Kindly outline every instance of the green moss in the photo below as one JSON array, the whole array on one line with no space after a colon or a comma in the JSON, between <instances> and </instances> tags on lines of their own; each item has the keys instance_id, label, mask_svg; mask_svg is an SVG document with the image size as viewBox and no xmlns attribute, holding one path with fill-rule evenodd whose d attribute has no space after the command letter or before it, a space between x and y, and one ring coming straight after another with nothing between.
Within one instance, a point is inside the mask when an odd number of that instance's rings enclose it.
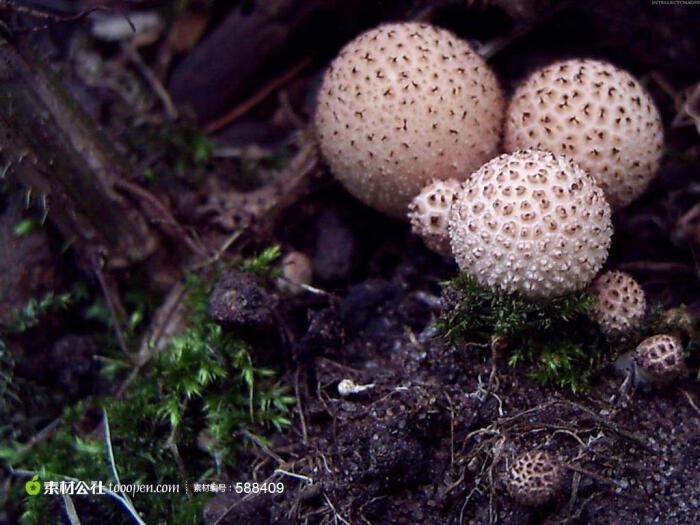
<instances>
[{"instance_id":1,"label":"green moss","mask_svg":"<svg viewBox=\"0 0 700 525\"><path fill-rule=\"evenodd\" d=\"M167 180L174 174L179 178L192 182L201 182L201 170L211 163L214 152L214 146L206 134L193 123L185 120L179 120L162 124L131 127L127 130L125 137L130 148L141 159L150 160L149 164L144 166L141 174L146 182L153 183L161 179Z\"/></svg>"},{"instance_id":2,"label":"green moss","mask_svg":"<svg viewBox=\"0 0 700 525\"><path fill-rule=\"evenodd\" d=\"M13 362L0 345L0 387L3 428L0 460L8 470L38 472L42 481L76 478L85 481L114 481L100 418L103 409L109 422L114 462L122 483L161 484L165 483L190 484L210 480L225 480L239 453L249 442L241 436L253 434L262 437L291 425L290 408L295 400L276 379L278 371L256 364L254 352L245 342L212 321L209 316L209 299L216 275L205 277L192 273L186 279L188 320L179 334L170 338L167 346L144 366L121 398L112 396L92 397L63 408L66 403L59 393L43 397L41 385L29 381L19 382L13 377ZM210 494L190 492L189 497L184 494L135 494L132 502L146 523L201 523L201 510ZM42 495L27 498L23 488L26 477L12 476L2 505L24 501L22 520L26 523L47 523L58 513L64 513L60 497ZM93 513L111 523L133 523L133 519L120 503L107 496L91 496L86 500ZM113 341L103 357L105 375L115 390L133 370ZM123 302L130 306L129 336L134 342L151 311L148 298L135 292ZM279 247L274 247L249 260L234 263L241 268L271 279L275 274L274 263L279 256ZM21 326L32 326L43 311L56 302L52 295L50 300L41 300L25 312ZM104 322L104 333L112 335L110 320L94 300L89 309L94 322ZM11 414L14 420L5 428L4 420ZM78 513L84 512L84 506L78 506ZM48 420L51 428L44 433Z\"/></svg>"},{"instance_id":3,"label":"green moss","mask_svg":"<svg viewBox=\"0 0 700 525\"><path fill-rule=\"evenodd\" d=\"M40 299L32 298L20 309L15 309L9 322L3 328L3 333L15 334L24 332L37 325L42 317L50 312L60 312L65 310L76 303L86 298L88 293L86 286L82 283L78 283L71 290L61 293L50 291Z\"/></svg>"},{"instance_id":4,"label":"green moss","mask_svg":"<svg viewBox=\"0 0 700 525\"><path fill-rule=\"evenodd\" d=\"M511 352L508 361L510 366L529 365L532 369L531 376L544 384L558 386L579 392L587 386L593 371L599 366L608 350L608 345L595 324L588 319L587 312L595 303L595 297L587 292L577 292L548 301L538 300L528 300L517 296L494 293L482 288L472 279L464 274L444 284L457 291L460 297L458 306L440 321L439 328L449 344L457 344L463 337L478 338L486 342L494 336L504 337Z\"/></svg>"},{"instance_id":5,"label":"green moss","mask_svg":"<svg viewBox=\"0 0 700 525\"><path fill-rule=\"evenodd\" d=\"M281 247L278 245L274 245L266 249L256 256L244 261L241 265L241 270L248 272L253 273L259 276L269 278L277 276L280 273L278 268L274 266L275 261L281 256Z\"/></svg>"},{"instance_id":6,"label":"green moss","mask_svg":"<svg viewBox=\"0 0 700 525\"><path fill-rule=\"evenodd\" d=\"M448 344L455 345L465 338L478 339L487 344L493 336L505 337L509 350L508 364L513 367L523 366L530 369L530 376L542 383L578 392L587 388L595 372L615 355L632 349L649 336L661 333L685 333L690 340L686 346L686 356L691 367L700 367L700 340L696 334L697 323L682 305L675 316L669 319L663 305L652 305L638 327L623 339L611 342L601 333L597 325L589 319L588 312L595 304L595 296L586 292L573 293L547 301L525 299L518 296L494 293L481 287L465 274L443 284L454 293L456 305L453 310L442 317L438 327Z\"/></svg>"}]
</instances>

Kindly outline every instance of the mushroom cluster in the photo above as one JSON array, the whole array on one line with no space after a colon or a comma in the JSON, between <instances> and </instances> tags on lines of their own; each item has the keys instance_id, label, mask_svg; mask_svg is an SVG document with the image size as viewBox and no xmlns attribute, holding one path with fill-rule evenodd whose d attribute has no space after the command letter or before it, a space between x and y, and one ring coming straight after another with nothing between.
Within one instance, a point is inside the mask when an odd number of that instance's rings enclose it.
<instances>
[{"instance_id":1,"label":"mushroom cluster","mask_svg":"<svg viewBox=\"0 0 700 525\"><path fill-rule=\"evenodd\" d=\"M619 337L628 334L639 325L644 317L646 309L646 301L644 291L634 278L625 272L617 271L609 271L599 276L592 284L590 288L591 292L595 294L597 301L591 312L591 318L597 322L602 332L610 337Z\"/></svg>"},{"instance_id":2,"label":"mushroom cluster","mask_svg":"<svg viewBox=\"0 0 700 525\"><path fill-rule=\"evenodd\" d=\"M432 179L464 178L496 154L500 139L505 102L496 77L481 57L465 42L446 30L420 23L385 24L362 34L345 46L326 71L318 97L315 122L321 150L333 173L351 193L370 206L391 215L405 217L409 201Z\"/></svg>"},{"instance_id":3,"label":"mushroom cluster","mask_svg":"<svg viewBox=\"0 0 700 525\"><path fill-rule=\"evenodd\" d=\"M529 147L539 148L568 155L593 175L604 191L613 209L621 208L636 198L643 192L658 169L663 149L663 130L659 113L650 95L630 74L606 62L591 60L574 59L553 64L536 71L519 86L515 92L506 113L504 145L507 152Z\"/></svg>"},{"instance_id":4,"label":"mushroom cluster","mask_svg":"<svg viewBox=\"0 0 700 525\"><path fill-rule=\"evenodd\" d=\"M607 256L612 234L611 211L602 191L588 174L569 158L544 151L525 150L497 157L480 168L463 185L452 207L448 229L453 253L461 270L475 278L482 286L508 293L516 292L531 298L555 297L587 286L602 266Z\"/></svg>"},{"instance_id":5,"label":"mushroom cluster","mask_svg":"<svg viewBox=\"0 0 700 525\"><path fill-rule=\"evenodd\" d=\"M489 290L534 299L549 299L588 288L598 299L589 315L609 338L629 337L647 313L644 291L630 275L619 271L606 272L592 282L606 261L612 237L611 211L624 207L644 191L659 168L664 138L660 115L650 95L631 74L601 60L575 59L557 62L534 72L516 88L507 109L496 76L470 45L448 31L424 23L389 23L363 33L346 45L325 72L314 116L321 151L333 173L350 192L366 204L384 213L409 219L413 230L433 252L454 256L461 271ZM663 382L683 368L682 342L673 335L660 335L644 340L630 356L640 372ZM543 451L516 460L517 471L546 463ZM500 139L506 153L497 156Z\"/></svg>"},{"instance_id":6,"label":"mushroom cluster","mask_svg":"<svg viewBox=\"0 0 700 525\"><path fill-rule=\"evenodd\" d=\"M531 450L523 453L516 458L508 473L507 486L512 497L521 504L536 507L548 502L558 493L563 481L563 474L561 466L553 455L544 450Z\"/></svg>"}]
</instances>

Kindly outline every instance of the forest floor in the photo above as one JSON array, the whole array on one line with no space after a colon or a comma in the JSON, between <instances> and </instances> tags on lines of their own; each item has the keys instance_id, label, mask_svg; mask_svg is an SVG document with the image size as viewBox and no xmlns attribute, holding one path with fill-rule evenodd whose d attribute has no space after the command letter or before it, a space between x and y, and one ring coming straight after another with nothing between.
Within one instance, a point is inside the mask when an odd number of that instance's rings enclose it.
<instances>
[{"instance_id":1,"label":"forest floor","mask_svg":"<svg viewBox=\"0 0 700 525\"><path fill-rule=\"evenodd\" d=\"M35 24L31 38L89 116L99 122L134 168L130 197L150 207L152 223L169 227L158 250L145 262L104 276L84 261L52 220L52 208L35 192L2 176L0 235L0 406L1 522L71 522L69 505L55 497L42 508L22 491L29 471L61 476L110 476L115 459L91 470L112 446L128 481L283 482L283 493L238 494L235 490L191 499L187 521L173 516L183 500L134 500L135 507L154 522L223 524L368 523L481 524L494 523L697 524L700 513L700 354L689 355L687 376L663 389L635 388L613 364L619 350L612 342L586 388L572 390L536 380L537 360L516 364L492 352L489 334L470 334L448 343L438 328L450 308L445 283L459 274L454 262L430 252L404 223L376 213L350 196L316 156L309 123L322 71L341 45L359 31L386 20L417 19L436 23L490 49L489 60L507 93L532 69L564 56L602 57L634 73L650 91L661 112L666 131L665 154L659 174L641 198L614 216L614 239L606 269L623 269L640 281L650 304L662 310L682 305L700 319L700 113L683 118L683 94L698 94L700 6L665 6L647 2L413 1L324 6L325 2L222 2L194 0L155 9L149 3L131 11L159 15L127 41L104 40L87 12L71 10L37 20L37 14L7 11L9 25ZM521 451L546 448L564 465L565 481L556 499L536 510L514 502L503 485L506 468ZM279 285L280 256L254 257L274 245L307 255L313 270L311 286L300 291ZM73 498L81 523L133 521L116 503L106 510L92 498ZM204 314L185 302L185 278L195 274L205 283ZM217 317L217 288L240 290L239 311ZM367 388L340 396L338 386L344 379ZM182 365L168 360L175 350L193 359ZM230 344L234 353L210 351L209 343ZM106 19L131 2L113 2Z\"/></svg>"}]
</instances>

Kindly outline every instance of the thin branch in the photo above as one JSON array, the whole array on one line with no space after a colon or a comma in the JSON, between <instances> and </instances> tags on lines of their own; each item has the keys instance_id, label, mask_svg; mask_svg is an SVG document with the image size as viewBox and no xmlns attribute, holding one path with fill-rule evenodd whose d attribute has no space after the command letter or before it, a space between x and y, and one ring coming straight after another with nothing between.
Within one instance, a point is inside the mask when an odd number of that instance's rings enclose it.
<instances>
[{"instance_id":1,"label":"thin branch","mask_svg":"<svg viewBox=\"0 0 700 525\"><path fill-rule=\"evenodd\" d=\"M101 263L97 260L97 256L93 256L92 261L93 271L97 277L111 315L117 339L122 352L131 360L132 356L128 349L125 337L122 331L120 319L116 305L109 286L108 286L104 275L101 269Z\"/></svg>"},{"instance_id":2,"label":"thin branch","mask_svg":"<svg viewBox=\"0 0 700 525\"><path fill-rule=\"evenodd\" d=\"M241 434L252 441L266 454L274 460L281 466L287 465L286 463L279 455L274 452L257 436L245 429L241 429Z\"/></svg>"},{"instance_id":3,"label":"thin branch","mask_svg":"<svg viewBox=\"0 0 700 525\"><path fill-rule=\"evenodd\" d=\"M160 202L151 192L140 186L129 181L122 180L118 180L113 184L116 189L134 196L147 203L152 211L161 217L162 223L173 228L175 234L191 251L201 258L206 258L208 255L205 248L188 234L185 229L175 218L165 205Z\"/></svg>"},{"instance_id":4,"label":"thin branch","mask_svg":"<svg viewBox=\"0 0 700 525\"><path fill-rule=\"evenodd\" d=\"M288 471L278 468L273 472L278 473L294 478L304 481L308 483L313 484L313 479L307 476Z\"/></svg>"},{"instance_id":5,"label":"thin branch","mask_svg":"<svg viewBox=\"0 0 700 525\"><path fill-rule=\"evenodd\" d=\"M692 396L687 390L683 389L679 389L681 393L685 396L688 402L695 411L697 413L700 415L700 410L694 400Z\"/></svg>"},{"instance_id":6,"label":"thin branch","mask_svg":"<svg viewBox=\"0 0 700 525\"><path fill-rule=\"evenodd\" d=\"M119 502L123 506L124 506L129 513L139 525L147 525L141 518L135 508L119 494L107 488L103 487L102 488L106 494ZM20 469L16 470L10 469L10 474L18 476L26 476L30 477L39 476L41 472ZM59 475L62 478L67 481L72 481L78 483L82 481L80 479L69 476Z\"/></svg>"},{"instance_id":7,"label":"thin branch","mask_svg":"<svg viewBox=\"0 0 700 525\"><path fill-rule=\"evenodd\" d=\"M177 428L173 427L169 436L166 442L166 446L172 453L178 467L178 469L182 478L186 483L186 471L184 462L180 454L178 446L176 440L176 432Z\"/></svg>"},{"instance_id":8,"label":"thin branch","mask_svg":"<svg viewBox=\"0 0 700 525\"><path fill-rule=\"evenodd\" d=\"M108 417L107 413L105 409L103 409L103 422L104 436L108 457L108 461L114 478L117 484L121 484L116 467L115 459L111 442L111 435Z\"/></svg>"},{"instance_id":9,"label":"thin branch","mask_svg":"<svg viewBox=\"0 0 700 525\"><path fill-rule=\"evenodd\" d=\"M81 525L81 522L79 518L76 510L72 500L68 494L61 494L64 504L67 516L71 525Z\"/></svg>"},{"instance_id":10,"label":"thin branch","mask_svg":"<svg viewBox=\"0 0 700 525\"><path fill-rule=\"evenodd\" d=\"M584 406L574 402L566 400L558 400L557 403L567 404L584 412L594 419L596 421L603 424L622 437L637 443L646 450L653 453L655 452L643 439L631 432L622 429L616 424L610 420L598 414L592 410Z\"/></svg>"},{"instance_id":11,"label":"thin branch","mask_svg":"<svg viewBox=\"0 0 700 525\"><path fill-rule=\"evenodd\" d=\"M113 11L107 6L95 6L70 15L59 15L31 7L23 6L4 0L0 0L0 10L6 10L11 11L35 18L46 20L50 23L35 27L21 27L23 28L14 27L8 28L15 33L22 33L40 31L49 28L51 24L72 22L86 17L93 12L98 11ZM133 25L125 13L124 15L131 25Z\"/></svg>"},{"instance_id":12,"label":"thin branch","mask_svg":"<svg viewBox=\"0 0 700 525\"><path fill-rule=\"evenodd\" d=\"M135 65L139 72L144 78L161 102L165 111L166 115L169 120L175 120L179 117L178 112L168 92L161 82L156 76L150 68L143 60L140 55L129 42L122 42L121 47L123 51L127 56L131 62Z\"/></svg>"},{"instance_id":13,"label":"thin branch","mask_svg":"<svg viewBox=\"0 0 700 525\"><path fill-rule=\"evenodd\" d=\"M210 134L214 133L227 126L245 114L264 100L272 93L289 82L311 63L315 57L314 55L309 55L278 77L274 79L264 86L250 97L232 109L222 117L207 124L204 129L206 133Z\"/></svg>"},{"instance_id":14,"label":"thin branch","mask_svg":"<svg viewBox=\"0 0 700 525\"><path fill-rule=\"evenodd\" d=\"M176 333L180 326L183 299L186 293L186 286L179 281L172 288L161 305L156 312L146 334L142 337L135 365L114 396L118 399L123 398L128 388L138 376L141 370L147 362L166 347L165 341L167 337Z\"/></svg>"},{"instance_id":15,"label":"thin branch","mask_svg":"<svg viewBox=\"0 0 700 525\"><path fill-rule=\"evenodd\" d=\"M51 437L55 432L62 420L62 418L57 418L50 423L41 430L28 441L20 450L20 454L24 454L32 448L37 444Z\"/></svg>"},{"instance_id":16,"label":"thin branch","mask_svg":"<svg viewBox=\"0 0 700 525\"><path fill-rule=\"evenodd\" d=\"M340 515L330 500L325 492L324 493L323 495L326 502L329 506L333 512L337 523L338 519L340 521L346 525L352 525Z\"/></svg>"}]
</instances>

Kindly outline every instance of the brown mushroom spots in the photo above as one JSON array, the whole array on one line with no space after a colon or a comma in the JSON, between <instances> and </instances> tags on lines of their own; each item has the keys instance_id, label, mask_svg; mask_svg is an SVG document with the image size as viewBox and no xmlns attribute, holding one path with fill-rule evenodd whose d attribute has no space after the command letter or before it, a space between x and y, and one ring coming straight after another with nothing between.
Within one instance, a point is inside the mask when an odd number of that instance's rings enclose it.
<instances>
[{"instance_id":1,"label":"brown mushroom spots","mask_svg":"<svg viewBox=\"0 0 700 525\"><path fill-rule=\"evenodd\" d=\"M590 317L597 322L602 332L611 338L620 337L628 334L633 330L638 327L644 317L646 309L646 301L644 292L640 285L627 273L619 271L609 271L596 278L590 289L596 296L597 300Z\"/></svg>"},{"instance_id":2,"label":"brown mushroom spots","mask_svg":"<svg viewBox=\"0 0 700 525\"><path fill-rule=\"evenodd\" d=\"M485 62L468 44L447 31L430 25L415 23L384 24L362 34L345 46L326 72L318 97L315 120L321 150L333 173L351 193L370 206L394 216L404 217L410 200L432 179L464 178L497 153L505 104L497 79Z\"/></svg>"},{"instance_id":3,"label":"brown mushroom spots","mask_svg":"<svg viewBox=\"0 0 700 525\"><path fill-rule=\"evenodd\" d=\"M480 168L461 186L451 210L448 229L453 253L461 270L470 275L482 286L508 293L516 292L530 298L550 298L585 288L599 271L607 256L612 234L610 208L601 190L590 175L568 158L545 151L525 150L497 157Z\"/></svg>"},{"instance_id":4,"label":"brown mushroom spots","mask_svg":"<svg viewBox=\"0 0 700 525\"><path fill-rule=\"evenodd\" d=\"M539 506L549 501L556 495L560 488L563 480L562 468L554 457L546 451L542 450L527 451L516 458L508 473L507 486L512 497L521 504L531 506Z\"/></svg>"},{"instance_id":5,"label":"brown mushroom spots","mask_svg":"<svg viewBox=\"0 0 700 525\"><path fill-rule=\"evenodd\" d=\"M522 148L531 147L568 155L589 172L603 189L613 209L618 209L628 204L643 192L659 167L663 146L663 129L659 113L650 95L631 75L606 62L574 59L557 63L536 71L519 86L513 96L506 114L504 146L506 151L514 151Z\"/></svg>"},{"instance_id":6,"label":"brown mushroom spots","mask_svg":"<svg viewBox=\"0 0 700 525\"><path fill-rule=\"evenodd\" d=\"M650 337L641 342L634 351L634 360L637 367L637 371L645 379L658 385L663 385L681 376L684 370L683 346L680 340L674 336L663 334Z\"/></svg>"},{"instance_id":7,"label":"brown mushroom spots","mask_svg":"<svg viewBox=\"0 0 700 525\"><path fill-rule=\"evenodd\" d=\"M419 194L409 204L409 216L413 233L421 237L428 248L443 255L450 255L451 251L448 233L449 212L454 201L460 184L455 178L446 180L435 180L423 188Z\"/></svg>"}]
</instances>

